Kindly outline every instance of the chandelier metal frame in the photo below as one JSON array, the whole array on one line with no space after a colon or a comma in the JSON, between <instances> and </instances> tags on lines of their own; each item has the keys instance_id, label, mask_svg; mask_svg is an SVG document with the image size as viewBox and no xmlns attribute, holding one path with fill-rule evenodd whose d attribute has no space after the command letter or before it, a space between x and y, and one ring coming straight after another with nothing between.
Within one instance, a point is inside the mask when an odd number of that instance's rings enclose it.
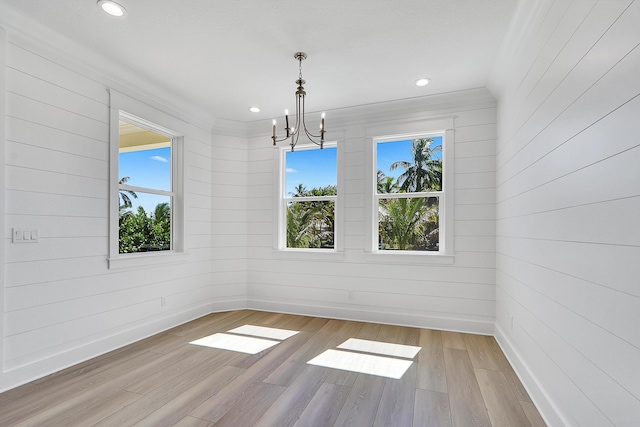
<instances>
[{"instance_id":1,"label":"chandelier metal frame","mask_svg":"<svg viewBox=\"0 0 640 427\"><path fill-rule=\"evenodd\" d=\"M307 128L305 117L305 102L306 92L304 88L305 81L302 76L302 61L307 58L306 52L296 52L293 57L299 61L299 76L296 81L297 89L295 93L296 101L296 110L294 126L290 128L288 110L285 110L285 136L279 139L276 134L276 119L273 120L273 132L272 139L274 147L279 142L290 140L289 144L292 152L297 144L302 130L310 141L322 149L324 144L325 131L325 116L322 112L319 134L313 134Z\"/></svg>"}]
</instances>

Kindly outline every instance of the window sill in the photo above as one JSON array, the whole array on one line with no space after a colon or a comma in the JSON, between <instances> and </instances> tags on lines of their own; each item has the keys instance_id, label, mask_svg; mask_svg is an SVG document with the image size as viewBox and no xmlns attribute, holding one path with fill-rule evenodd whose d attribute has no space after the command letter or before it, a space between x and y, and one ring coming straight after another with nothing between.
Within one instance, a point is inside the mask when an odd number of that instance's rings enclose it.
<instances>
[{"instance_id":1,"label":"window sill","mask_svg":"<svg viewBox=\"0 0 640 427\"><path fill-rule=\"evenodd\" d=\"M164 252L150 252L131 254L121 255L111 258L107 258L109 269L131 268L153 266L161 264L171 263L183 261L188 252L162 251Z\"/></svg>"},{"instance_id":2,"label":"window sill","mask_svg":"<svg viewBox=\"0 0 640 427\"><path fill-rule=\"evenodd\" d=\"M365 260L370 261L383 261L386 263L411 264L426 264L449 265L454 264L455 256L451 254L428 252L412 252L408 251L402 252L397 252L378 251L374 252L369 252L365 253Z\"/></svg>"},{"instance_id":3,"label":"window sill","mask_svg":"<svg viewBox=\"0 0 640 427\"><path fill-rule=\"evenodd\" d=\"M315 249L282 249L282 250L273 250L273 257L277 259L296 259L300 260L331 261L340 261L344 260L344 252L332 250Z\"/></svg>"}]
</instances>

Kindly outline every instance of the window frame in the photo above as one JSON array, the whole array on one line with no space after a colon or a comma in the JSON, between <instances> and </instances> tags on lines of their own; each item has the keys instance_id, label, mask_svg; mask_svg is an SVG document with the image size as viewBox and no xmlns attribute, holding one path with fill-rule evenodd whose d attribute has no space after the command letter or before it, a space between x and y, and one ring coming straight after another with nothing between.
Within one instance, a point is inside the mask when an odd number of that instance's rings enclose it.
<instances>
[{"instance_id":1,"label":"window frame","mask_svg":"<svg viewBox=\"0 0 640 427\"><path fill-rule=\"evenodd\" d=\"M288 146L282 147L276 147L276 186L277 190L276 211L276 219L274 245L276 256L312 257L318 254L324 256L342 256L343 248L342 230L344 221L342 203L342 147L335 141L324 142L323 148L336 148L336 196L289 197L286 193L286 153L292 149ZM286 246L287 202L291 202L334 201L334 248L290 248ZM309 143L296 145L295 151L312 150L321 150L317 145Z\"/></svg>"},{"instance_id":2,"label":"window frame","mask_svg":"<svg viewBox=\"0 0 640 427\"><path fill-rule=\"evenodd\" d=\"M109 142L110 162L109 248L108 265L110 269L134 267L159 264L173 261L172 258L181 256L186 253L185 238L184 199L184 135L175 129L179 127L174 119L163 112L155 108L114 91L110 90L110 131ZM171 250L119 254L119 208L120 196L118 191L122 188L129 189L146 193L171 196ZM125 185L121 187L119 183L119 147L120 143L119 130L119 120L122 120L165 136L171 139L171 192L143 187Z\"/></svg>"},{"instance_id":3,"label":"window frame","mask_svg":"<svg viewBox=\"0 0 640 427\"><path fill-rule=\"evenodd\" d=\"M453 151L454 141L454 130L445 128L406 133L402 133L380 136L371 136L368 146L368 169L367 178L368 206L367 227L366 254L376 257L392 257L397 261L415 262L417 256L428 262L450 264L454 261L453 206L454 197L453 170L454 155ZM442 137L442 190L412 193L377 193L377 148L379 143L388 143L410 139ZM384 199L417 198L417 197L426 198L437 197L439 206L439 251L393 250L379 250L379 200Z\"/></svg>"},{"instance_id":4,"label":"window frame","mask_svg":"<svg viewBox=\"0 0 640 427\"><path fill-rule=\"evenodd\" d=\"M135 192L139 194L149 194L169 197L169 203L172 213L175 206L175 188L176 182L175 175L175 149L177 138L173 134L167 134L164 130L160 130L157 126L152 125L145 121L126 112L121 110L119 114L119 122L121 121L155 133L161 135L170 139L170 169L169 173L170 187L169 191L154 188L123 184L120 183L121 175L120 170L118 174L118 186L119 190L127 190ZM173 215L170 215L170 247L168 251L174 250L174 238ZM167 250L161 251L152 251L155 252L166 252ZM119 252L120 256L124 254Z\"/></svg>"}]
</instances>

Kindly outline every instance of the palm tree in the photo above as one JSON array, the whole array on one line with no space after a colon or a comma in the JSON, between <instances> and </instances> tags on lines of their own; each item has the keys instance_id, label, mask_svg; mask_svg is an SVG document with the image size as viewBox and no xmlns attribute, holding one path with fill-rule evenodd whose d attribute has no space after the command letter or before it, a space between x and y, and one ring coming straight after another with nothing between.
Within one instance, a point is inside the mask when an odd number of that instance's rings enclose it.
<instances>
[{"instance_id":1,"label":"palm tree","mask_svg":"<svg viewBox=\"0 0 640 427\"><path fill-rule=\"evenodd\" d=\"M305 207L306 203L304 201L299 203L288 203L287 208L287 218L286 235L287 247L292 248L306 248L310 247L311 239L311 235L309 231L312 225L312 221L310 219L311 210Z\"/></svg>"},{"instance_id":2,"label":"palm tree","mask_svg":"<svg viewBox=\"0 0 640 427\"><path fill-rule=\"evenodd\" d=\"M386 193L395 193L398 189L393 177L385 175L383 171L379 170L377 172L377 191L379 194Z\"/></svg>"},{"instance_id":3,"label":"palm tree","mask_svg":"<svg viewBox=\"0 0 640 427\"><path fill-rule=\"evenodd\" d=\"M380 201L379 212L379 242L385 249L408 250L432 250L438 246L438 205L431 198L417 197L410 198L384 199Z\"/></svg>"},{"instance_id":4,"label":"palm tree","mask_svg":"<svg viewBox=\"0 0 640 427\"><path fill-rule=\"evenodd\" d=\"M294 192L290 192L289 194L293 197L304 197L309 195L309 192L307 191L305 186L301 183L300 183L294 188Z\"/></svg>"},{"instance_id":5,"label":"palm tree","mask_svg":"<svg viewBox=\"0 0 640 427\"><path fill-rule=\"evenodd\" d=\"M386 199L380 204L379 215L381 216L379 224L379 232L382 242L391 249L406 250L416 249L414 248L421 239L423 233L422 226L424 210L423 210L425 198L402 198L398 199Z\"/></svg>"},{"instance_id":6,"label":"palm tree","mask_svg":"<svg viewBox=\"0 0 640 427\"><path fill-rule=\"evenodd\" d=\"M440 145L434 147L430 146L435 142L432 138L420 138L412 141L413 163L406 161L399 161L395 162L390 166L390 170L401 168L405 170L398 178L398 186L402 192L440 191L442 188L442 161L434 158L434 155L442 149Z\"/></svg>"},{"instance_id":7,"label":"palm tree","mask_svg":"<svg viewBox=\"0 0 640 427\"><path fill-rule=\"evenodd\" d=\"M170 219L171 209L170 204L167 202L163 202L165 203L161 203L157 204L154 210L153 217L156 221L161 221Z\"/></svg>"},{"instance_id":8,"label":"palm tree","mask_svg":"<svg viewBox=\"0 0 640 427\"><path fill-rule=\"evenodd\" d=\"M131 198L137 199L137 195L134 191L125 189L119 189L119 194L122 201L122 207L127 208L132 208L132 202ZM119 181L119 185L125 185L129 181L130 177L122 177Z\"/></svg>"}]
</instances>

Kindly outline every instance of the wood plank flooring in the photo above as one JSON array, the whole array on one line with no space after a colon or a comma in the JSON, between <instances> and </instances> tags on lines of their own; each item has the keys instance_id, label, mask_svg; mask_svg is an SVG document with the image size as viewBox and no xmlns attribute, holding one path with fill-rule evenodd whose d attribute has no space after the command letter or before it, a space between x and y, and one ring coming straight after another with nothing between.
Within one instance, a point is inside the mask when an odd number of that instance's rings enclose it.
<instances>
[{"instance_id":1,"label":"wood plank flooring","mask_svg":"<svg viewBox=\"0 0 640 427\"><path fill-rule=\"evenodd\" d=\"M439 426L467 427L480 426L539 427L545 424L494 339L489 337L422 329L245 310L209 315L14 389L0 394L0 426L154 426L207 427L214 426L321 427L325 426L398 427ZM396 379L311 365L306 363L326 350L334 349L349 338L354 338L423 347L401 379ZM188 342L217 333L224 333L245 324L300 331L271 348L254 355L194 345Z\"/></svg>"}]
</instances>

